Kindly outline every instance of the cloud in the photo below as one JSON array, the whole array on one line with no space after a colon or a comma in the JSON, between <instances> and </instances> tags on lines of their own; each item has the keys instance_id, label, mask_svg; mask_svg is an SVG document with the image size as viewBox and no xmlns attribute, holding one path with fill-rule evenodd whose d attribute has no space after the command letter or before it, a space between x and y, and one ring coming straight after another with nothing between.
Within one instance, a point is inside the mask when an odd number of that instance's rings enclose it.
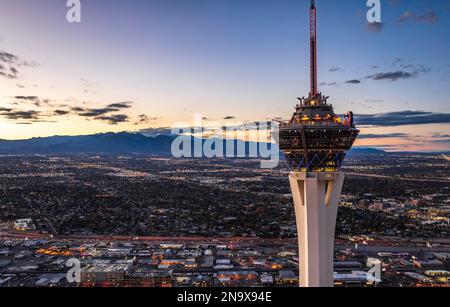
<instances>
[{"instance_id":1,"label":"cloud","mask_svg":"<svg viewBox=\"0 0 450 307\"><path fill-rule=\"evenodd\" d=\"M120 103L115 103L107 105L106 107L100 108L91 108L73 107L72 110L73 111L78 115L84 117L97 117L101 116L106 115L109 113L117 112L122 110L123 109L131 108L131 106L132 102L118 102Z\"/></svg>"},{"instance_id":2,"label":"cloud","mask_svg":"<svg viewBox=\"0 0 450 307\"><path fill-rule=\"evenodd\" d=\"M204 135L214 135L223 133L225 130L232 131L242 131L257 130L266 131L273 123L269 121L262 121L260 122L251 122L239 124L240 125L224 126L219 125L217 126L197 127L193 126L179 127L174 128L176 134L182 132L189 135L199 133L204 133ZM138 132L147 136L168 135L172 135L172 129L168 127L160 127L156 128L152 128L142 129L138 131Z\"/></svg>"},{"instance_id":3,"label":"cloud","mask_svg":"<svg viewBox=\"0 0 450 307\"><path fill-rule=\"evenodd\" d=\"M345 70L339 67L332 67L334 68L330 68L329 71L330 72L336 72L343 71Z\"/></svg>"},{"instance_id":4,"label":"cloud","mask_svg":"<svg viewBox=\"0 0 450 307\"><path fill-rule=\"evenodd\" d=\"M415 78L419 76L419 74L431 72L432 69L422 64L415 64L415 59L413 58L406 59L402 58L397 58L391 61L392 60L386 60L386 64L389 63L393 67L393 71L375 73L366 77L366 79L395 81Z\"/></svg>"},{"instance_id":5,"label":"cloud","mask_svg":"<svg viewBox=\"0 0 450 307\"><path fill-rule=\"evenodd\" d=\"M30 124L40 122L52 122L51 118L55 113L44 112L36 110L30 110L12 107L0 107L0 116L9 120L15 121L16 124ZM16 96L27 101L31 101L34 105L35 101L39 101L38 97L32 96ZM11 103L14 105L18 105L18 103Z\"/></svg>"},{"instance_id":6,"label":"cloud","mask_svg":"<svg viewBox=\"0 0 450 307\"><path fill-rule=\"evenodd\" d=\"M368 99L364 101L367 103L380 103L384 101L383 99Z\"/></svg>"},{"instance_id":7,"label":"cloud","mask_svg":"<svg viewBox=\"0 0 450 307\"><path fill-rule=\"evenodd\" d=\"M84 108L80 107L71 107L71 109L72 111L77 113L82 112L86 111L85 110Z\"/></svg>"},{"instance_id":8,"label":"cloud","mask_svg":"<svg viewBox=\"0 0 450 307\"><path fill-rule=\"evenodd\" d=\"M36 96L15 96L11 97L16 101L10 103L15 107L0 107L0 116L5 118L9 120L14 120L18 124L26 124L24 123L30 124L36 122L47 122L46 118L51 117L51 114L42 112L37 110L29 109L24 109L16 106L24 105L28 105L39 106L43 103L50 105L49 100L41 100Z\"/></svg>"},{"instance_id":9,"label":"cloud","mask_svg":"<svg viewBox=\"0 0 450 307\"><path fill-rule=\"evenodd\" d=\"M437 14L433 11L429 11L425 13L420 15L416 16L416 21L421 22L430 23L434 23L438 21L439 19Z\"/></svg>"},{"instance_id":10,"label":"cloud","mask_svg":"<svg viewBox=\"0 0 450 307\"><path fill-rule=\"evenodd\" d=\"M4 77L8 79L17 79L19 74L19 71L18 67L22 67L25 66L29 67L33 67L37 65L37 63L33 62L29 62L21 60L18 56L4 51L0 51L0 76Z\"/></svg>"},{"instance_id":11,"label":"cloud","mask_svg":"<svg viewBox=\"0 0 450 307\"><path fill-rule=\"evenodd\" d=\"M413 63L415 60L411 58L412 59L408 59L398 58L393 61L392 66L399 66L404 69L411 69L416 67ZM420 65L419 68L424 65Z\"/></svg>"},{"instance_id":12,"label":"cloud","mask_svg":"<svg viewBox=\"0 0 450 307\"><path fill-rule=\"evenodd\" d=\"M367 23L366 28L367 31L369 32L376 33L380 33L382 30L384 26L384 24L380 22L374 22L372 23Z\"/></svg>"},{"instance_id":13,"label":"cloud","mask_svg":"<svg viewBox=\"0 0 450 307\"><path fill-rule=\"evenodd\" d=\"M96 108L90 108L79 106L72 106L65 104L57 104L49 99L43 99L37 96L30 95L12 96L14 100L11 104L17 107L4 107L0 108L0 116L4 117L11 120L16 120L18 124L24 124L24 119L29 124L36 122L53 122L49 121L54 117L58 117L72 114L70 115L78 116L92 120L102 121L112 125L129 121L129 115L125 114L115 114L115 113L132 107L133 102L119 102L110 104L104 107ZM24 111L18 107L22 105L33 105L36 110ZM141 115L138 119L143 122L155 119Z\"/></svg>"},{"instance_id":14,"label":"cloud","mask_svg":"<svg viewBox=\"0 0 450 307\"><path fill-rule=\"evenodd\" d=\"M362 82L360 80L354 79L353 80L349 80L344 83L351 84L359 84Z\"/></svg>"},{"instance_id":15,"label":"cloud","mask_svg":"<svg viewBox=\"0 0 450 307\"><path fill-rule=\"evenodd\" d=\"M115 108L111 108L107 107L103 108L85 109L77 107L72 109L73 110L79 113L76 114L83 117L96 117L108 114L109 113L116 112L120 110L121 109Z\"/></svg>"},{"instance_id":16,"label":"cloud","mask_svg":"<svg viewBox=\"0 0 450 307\"><path fill-rule=\"evenodd\" d=\"M328 83L324 82L319 84L321 86L333 86L337 85L337 82L330 82Z\"/></svg>"},{"instance_id":17,"label":"cloud","mask_svg":"<svg viewBox=\"0 0 450 307\"><path fill-rule=\"evenodd\" d=\"M110 108L114 108L121 109L131 108L131 105L134 103L132 102L120 102L116 103L110 104L106 107Z\"/></svg>"},{"instance_id":18,"label":"cloud","mask_svg":"<svg viewBox=\"0 0 450 307\"><path fill-rule=\"evenodd\" d=\"M414 64L415 59L413 58L406 59L402 58L397 58L391 62L393 67L398 66L402 68L403 69L413 69L417 71L421 71L427 69L425 70L430 70L430 69L425 67L425 65L420 65Z\"/></svg>"},{"instance_id":19,"label":"cloud","mask_svg":"<svg viewBox=\"0 0 450 307\"><path fill-rule=\"evenodd\" d=\"M447 134L436 133L431 136L431 142L434 143L439 143L443 144L450 143L450 135L448 134Z\"/></svg>"},{"instance_id":20,"label":"cloud","mask_svg":"<svg viewBox=\"0 0 450 307\"><path fill-rule=\"evenodd\" d=\"M57 109L59 110L54 110L53 113L55 116L61 116L69 114L70 112L65 110L61 110Z\"/></svg>"},{"instance_id":21,"label":"cloud","mask_svg":"<svg viewBox=\"0 0 450 307\"><path fill-rule=\"evenodd\" d=\"M444 138L450 138L450 135L448 134L447 134L436 133L432 135L432 138L439 138L437 139Z\"/></svg>"},{"instance_id":22,"label":"cloud","mask_svg":"<svg viewBox=\"0 0 450 307\"><path fill-rule=\"evenodd\" d=\"M120 123L128 122L129 120L129 116L125 114L118 114L114 115L104 116L99 116L94 118L95 120L99 120L104 121L111 125L116 125Z\"/></svg>"},{"instance_id":23,"label":"cloud","mask_svg":"<svg viewBox=\"0 0 450 307\"><path fill-rule=\"evenodd\" d=\"M19 58L17 56L10 53L4 51L0 51L0 61L6 63L13 64L17 62L19 62Z\"/></svg>"},{"instance_id":24,"label":"cloud","mask_svg":"<svg viewBox=\"0 0 450 307\"><path fill-rule=\"evenodd\" d=\"M158 117L150 117L144 114L142 114L138 116L138 120L134 123L134 125L145 124L158 119Z\"/></svg>"},{"instance_id":25,"label":"cloud","mask_svg":"<svg viewBox=\"0 0 450 307\"><path fill-rule=\"evenodd\" d=\"M450 123L450 113L440 113L417 111L409 111L394 112L375 114L359 114L355 115L355 121L357 125L364 126L396 126L411 125L434 124L439 124Z\"/></svg>"},{"instance_id":26,"label":"cloud","mask_svg":"<svg viewBox=\"0 0 450 307\"><path fill-rule=\"evenodd\" d=\"M150 136L153 137L161 135L172 135L172 131L171 128L167 127L159 127L157 128L149 128L143 129L139 131L138 132L146 136Z\"/></svg>"},{"instance_id":27,"label":"cloud","mask_svg":"<svg viewBox=\"0 0 450 307\"><path fill-rule=\"evenodd\" d=\"M11 110L9 111L5 111L0 113L0 116L3 116L11 120L38 120L41 118L39 117L41 113L38 111L33 110L25 111L15 110Z\"/></svg>"},{"instance_id":28,"label":"cloud","mask_svg":"<svg viewBox=\"0 0 450 307\"><path fill-rule=\"evenodd\" d=\"M146 121L150 118L146 115L144 114L142 114L138 116L139 120L142 121Z\"/></svg>"},{"instance_id":29,"label":"cloud","mask_svg":"<svg viewBox=\"0 0 450 307\"><path fill-rule=\"evenodd\" d=\"M413 19L415 15L410 11L405 11L397 20L398 23L400 23Z\"/></svg>"},{"instance_id":30,"label":"cloud","mask_svg":"<svg viewBox=\"0 0 450 307\"><path fill-rule=\"evenodd\" d=\"M389 134L361 134L357 137L360 139L372 139L389 138L404 138L412 136L410 134L402 133L391 133Z\"/></svg>"},{"instance_id":31,"label":"cloud","mask_svg":"<svg viewBox=\"0 0 450 307\"><path fill-rule=\"evenodd\" d=\"M416 77L418 75L418 71L415 71L411 73L410 72L402 71L397 71L393 72L379 73L367 76L366 79L370 79L379 81L382 80L395 81L403 79L408 79Z\"/></svg>"},{"instance_id":32,"label":"cloud","mask_svg":"<svg viewBox=\"0 0 450 307\"><path fill-rule=\"evenodd\" d=\"M14 98L18 100L26 100L33 101L37 101L40 99L36 96L15 96Z\"/></svg>"},{"instance_id":33,"label":"cloud","mask_svg":"<svg viewBox=\"0 0 450 307\"><path fill-rule=\"evenodd\" d=\"M71 106L63 104L52 104L49 99L42 99L37 96L28 96L17 96L11 97L17 101L12 103L13 105L26 104L31 104L37 107L41 107L46 106L45 112L32 110L28 111L24 111L13 108L0 108L0 115L8 119L17 121L17 123L23 124L26 119L28 124L39 122L50 122L49 119L70 114L95 120L107 122L108 124L113 125L129 121L129 116L125 114L114 114L114 113L131 107L132 102L121 102L110 104L102 108L88 108L77 106ZM141 116L140 120L145 120Z\"/></svg>"},{"instance_id":34,"label":"cloud","mask_svg":"<svg viewBox=\"0 0 450 307\"><path fill-rule=\"evenodd\" d=\"M434 11L430 10L422 14L417 15L410 11L405 11L397 20L398 23L403 23L409 21L413 21L421 23L434 23L438 22L439 18L437 14Z\"/></svg>"},{"instance_id":35,"label":"cloud","mask_svg":"<svg viewBox=\"0 0 450 307\"><path fill-rule=\"evenodd\" d=\"M40 107L43 105L45 105L49 107L53 107L53 106L50 99L40 99L39 97L35 96L15 96L13 97L16 101L15 105L16 104L18 104L18 102L22 103L26 103L34 105L38 107Z\"/></svg>"},{"instance_id":36,"label":"cloud","mask_svg":"<svg viewBox=\"0 0 450 307\"><path fill-rule=\"evenodd\" d=\"M450 138L448 139L443 139L433 140L430 142L434 143L445 144L450 144Z\"/></svg>"},{"instance_id":37,"label":"cloud","mask_svg":"<svg viewBox=\"0 0 450 307\"><path fill-rule=\"evenodd\" d=\"M98 94L92 89L95 89L99 84L88 80L83 78L79 80L82 82L84 89L84 93L87 94Z\"/></svg>"},{"instance_id":38,"label":"cloud","mask_svg":"<svg viewBox=\"0 0 450 307\"><path fill-rule=\"evenodd\" d=\"M17 73L16 75L2 71L0 71L0 76L4 77L8 79L16 79L17 77Z\"/></svg>"}]
</instances>

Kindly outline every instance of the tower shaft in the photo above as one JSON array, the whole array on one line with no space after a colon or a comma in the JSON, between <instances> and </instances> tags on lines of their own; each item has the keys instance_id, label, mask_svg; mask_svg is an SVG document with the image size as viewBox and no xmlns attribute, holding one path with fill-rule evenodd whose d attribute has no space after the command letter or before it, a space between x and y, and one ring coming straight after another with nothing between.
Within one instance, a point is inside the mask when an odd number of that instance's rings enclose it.
<instances>
[{"instance_id":1,"label":"tower shaft","mask_svg":"<svg viewBox=\"0 0 450 307\"><path fill-rule=\"evenodd\" d=\"M301 287L333 287L334 283L334 273L333 269L334 255L334 244L336 221L339 200L343 185L345 175L341 172L331 173L306 173L292 172L289 177L294 201L299 247L299 278Z\"/></svg>"},{"instance_id":2,"label":"tower shaft","mask_svg":"<svg viewBox=\"0 0 450 307\"><path fill-rule=\"evenodd\" d=\"M315 2L316 1L312 0L310 10L310 97L314 97L318 94L317 61L317 29L316 31L317 24L316 19L317 21L317 14L316 9Z\"/></svg>"}]
</instances>

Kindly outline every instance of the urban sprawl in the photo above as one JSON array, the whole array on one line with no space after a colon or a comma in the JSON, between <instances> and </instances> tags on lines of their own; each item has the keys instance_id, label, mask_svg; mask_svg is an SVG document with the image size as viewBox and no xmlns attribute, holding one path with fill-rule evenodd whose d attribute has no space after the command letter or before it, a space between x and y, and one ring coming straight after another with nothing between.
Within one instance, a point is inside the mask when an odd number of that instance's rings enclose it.
<instances>
[{"instance_id":1,"label":"urban sprawl","mask_svg":"<svg viewBox=\"0 0 450 307\"><path fill-rule=\"evenodd\" d=\"M274 170L260 169L260 161L247 159L178 159L142 156L2 156L0 160L0 286L160 286L298 286L298 253L295 218L285 164ZM450 235L449 159L442 155L406 154L376 154L351 154L343 170L348 174L338 213L335 255L335 285L342 286L450 286ZM75 258L81 262L81 279L75 282L67 281L67 261Z\"/></svg>"}]
</instances>

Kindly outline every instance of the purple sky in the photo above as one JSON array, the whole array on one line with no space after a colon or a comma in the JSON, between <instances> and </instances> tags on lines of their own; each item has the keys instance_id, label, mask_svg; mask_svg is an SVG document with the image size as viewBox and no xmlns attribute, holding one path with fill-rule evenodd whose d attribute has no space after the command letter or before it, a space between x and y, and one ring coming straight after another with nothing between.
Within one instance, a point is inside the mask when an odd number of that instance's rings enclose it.
<instances>
[{"instance_id":1,"label":"purple sky","mask_svg":"<svg viewBox=\"0 0 450 307\"><path fill-rule=\"evenodd\" d=\"M194 114L201 114L211 122L245 122L290 117L297 98L308 94L308 1L288 0L82 0L82 23L70 25L65 18L67 9L63 0L13 0L0 3L0 139L15 139L62 134L74 135L111 131L136 131L169 127L178 122L192 123ZM339 114L352 109L363 132L357 145L378 147L390 150L450 150L450 59L450 3L444 0L382 0L382 26L369 28L365 17L367 9L363 0L318 0L319 70L319 89L328 96Z\"/></svg>"}]
</instances>

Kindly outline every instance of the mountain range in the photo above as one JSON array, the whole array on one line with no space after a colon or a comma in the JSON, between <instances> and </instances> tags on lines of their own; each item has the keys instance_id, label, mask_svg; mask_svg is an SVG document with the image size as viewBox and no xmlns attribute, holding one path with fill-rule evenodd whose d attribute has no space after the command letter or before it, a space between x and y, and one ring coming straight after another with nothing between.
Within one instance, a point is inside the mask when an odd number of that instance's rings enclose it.
<instances>
[{"instance_id":1,"label":"mountain range","mask_svg":"<svg viewBox=\"0 0 450 307\"><path fill-rule=\"evenodd\" d=\"M0 155L31 155L38 154L49 155L94 154L144 154L164 156L171 156L171 145L173 141L177 136L171 135L161 135L153 137L148 137L138 133L120 132L122 133L107 133L77 136L57 136L19 140L0 140ZM352 155L383 155L388 153L379 149L369 148L355 148L349 153ZM246 154L251 143L245 141ZM235 148L237 142L244 143L242 141L235 141ZM267 146L277 146L271 144Z\"/></svg>"}]
</instances>

